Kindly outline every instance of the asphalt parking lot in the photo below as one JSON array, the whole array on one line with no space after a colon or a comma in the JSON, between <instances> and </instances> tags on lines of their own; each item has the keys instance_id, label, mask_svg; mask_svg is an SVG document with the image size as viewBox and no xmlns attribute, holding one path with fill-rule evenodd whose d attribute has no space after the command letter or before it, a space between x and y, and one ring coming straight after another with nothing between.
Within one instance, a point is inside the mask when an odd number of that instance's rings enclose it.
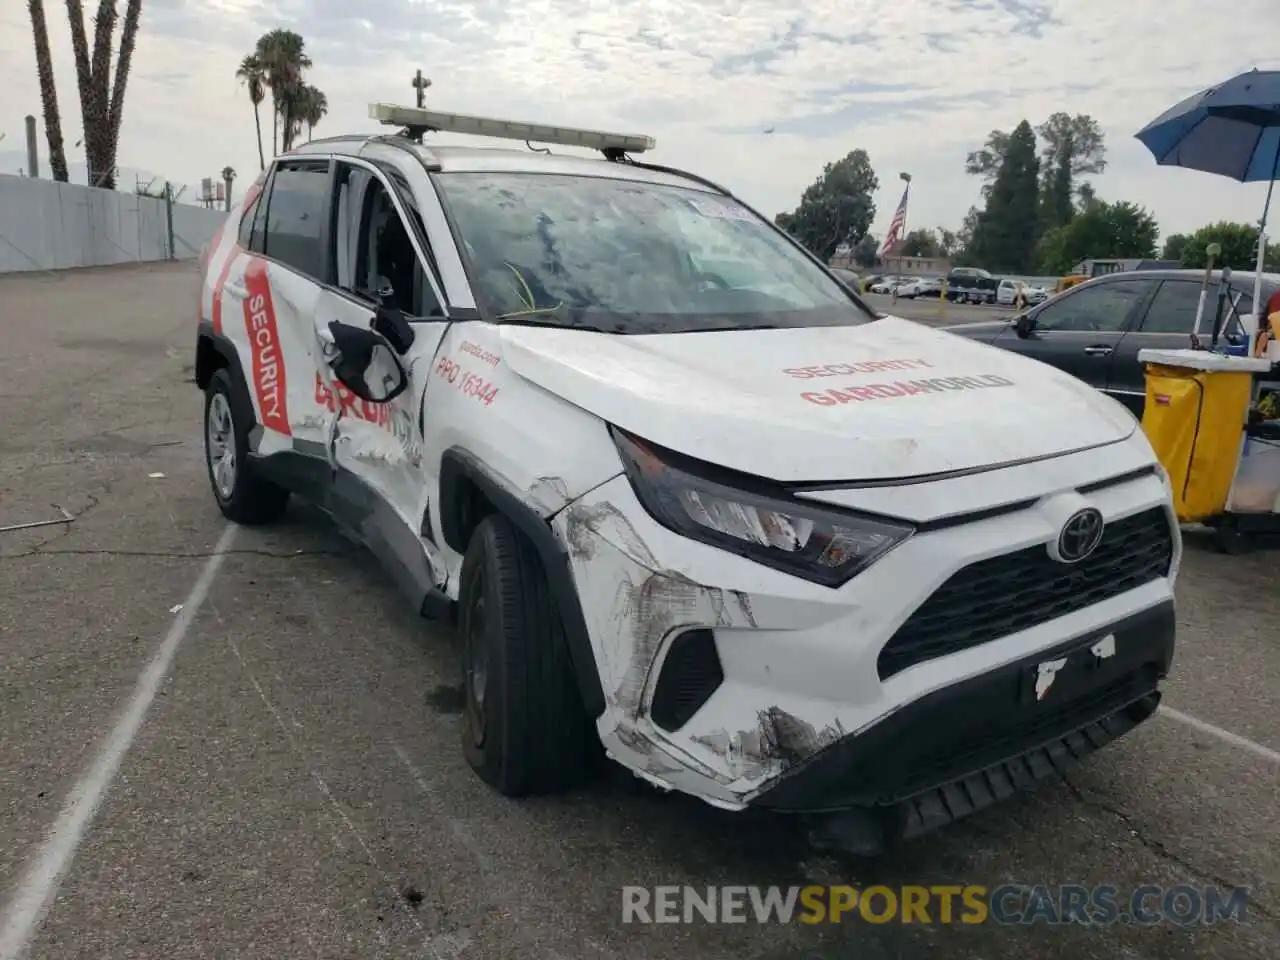
<instances>
[{"instance_id":1,"label":"asphalt parking lot","mask_svg":"<svg viewBox=\"0 0 1280 960\"><path fill-rule=\"evenodd\" d=\"M880 861L851 861L810 852L784 823L749 820L607 780L564 797L515 802L494 795L468 769L460 753L460 690L451 634L415 619L384 576L313 511L298 505L272 530L228 529L208 492L201 447L201 398L191 384L196 281L194 265L161 265L0 279L0 527L73 514L73 523L0 533L0 958L144 958L609 958L936 958L998 960L1275 958L1280 935L1280 654L1275 554L1223 556L1189 536L1178 592L1180 643L1163 713L1071 774ZM623 885L808 884L1112 884L1126 892L1146 884L1250 887L1247 919L1211 927L873 924L622 924Z\"/></svg>"},{"instance_id":2,"label":"asphalt parking lot","mask_svg":"<svg viewBox=\"0 0 1280 960\"><path fill-rule=\"evenodd\" d=\"M864 297L868 303L880 311L935 326L1009 319L1015 315L1013 308L1006 306L951 303L937 299L917 299L899 298L895 300L889 295L867 293Z\"/></svg>"}]
</instances>

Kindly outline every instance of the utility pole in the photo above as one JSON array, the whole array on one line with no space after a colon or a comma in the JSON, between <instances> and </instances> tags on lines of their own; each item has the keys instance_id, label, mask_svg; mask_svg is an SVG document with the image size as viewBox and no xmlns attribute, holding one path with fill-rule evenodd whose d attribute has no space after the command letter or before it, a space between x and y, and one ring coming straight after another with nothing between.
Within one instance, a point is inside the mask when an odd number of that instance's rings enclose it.
<instances>
[{"instance_id":1,"label":"utility pole","mask_svg":"<svg viewBox=\"0 0 1280 960\"><path fill-rule=\"evenodd\" d=\"M27 152L28 177L39 177L37 141L36 120L33 115L26 115L25 120L25 129Z\"/></svg>"},{"instance_id":2,"label":"utility pole","mask_svg":"<svg viewBox=\"0 0 1280 960\"><path fill-rule=\"evenodd\" d=\"M422 76L422 70L418 69L412 82L416 92L416 106L423 109L425 102L425 92L432 84L431 80Z\"/></svg>"}]
</instances>

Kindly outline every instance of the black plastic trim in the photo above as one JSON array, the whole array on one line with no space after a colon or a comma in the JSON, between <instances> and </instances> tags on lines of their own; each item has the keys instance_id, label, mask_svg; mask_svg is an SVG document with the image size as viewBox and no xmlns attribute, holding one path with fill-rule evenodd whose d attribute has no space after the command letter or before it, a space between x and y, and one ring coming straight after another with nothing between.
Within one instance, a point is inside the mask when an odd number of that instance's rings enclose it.
<instances>
[{"instance_id":1,"label":"black plastic trim","mask_svg":"<svg viewBox=\"0 0 1280 960\"><path fill-rule=\"evenodd\" d=\"M669 733L677 732L703 707L725 680L713 630L693 629L681 632L671 642L659 668L649 713L655 725Z\"/></svg>"},{"instance_id":2,"label":"black plastic trim","mask_svg":"<svg viewBox=\"0 0 1280 960\"><path fill-rule=\"evenodd\" d=\"M496 509L524 533L541 556L549 586L557 601L565 632L568 655L587 714L593 719L603 713L605 706L604 694L585 618L577 591L567 548L556 536L549 523L491 475L481 460L463 448L453 447L444 452L441 465L440 490L441 537L457 554L466 552L458 509L461 483L466 480L476 485Z\"/></svg>"},{"instance_id":3,"label":"black plastic trim","mask_svg":"<svg viewBox=\"0 0 1280 960\"><path fill-rule=\"evenodd\" d=\"M795 812L830 812L851 809L893 807L1003 765L1017 763L1099 723L1106 723L1157 693L1159 681L1166 678L1174 653L1176 622L1173 600L1168 601L981 675L934 692L900 708L869 729L840 740L788 769L751 802L756 806ZM1098 663L1095 683L1069 699L1042 709L1040 703L1020 701L1026 673L1040 663L1061 657L1078 658L1090 645L1109 633L1115 635L1116 655Z\"/></svg>"},{"instance_id":4,"label":"black plastic trim","mask_svg":"<svg viewBox=\"0 0 1280 960\"><path fill-rule=\"evenodd\" d=\"M208 380L201 384L201 372L207 372L208 376L212 375L213 370L201 371L199 361L199 355L202 342L207 342L232 372L233 378L243 385L247 384L238 353L234 344L226 335L215 331L212 322L204 318L198 321L196 361L193 380L202 392L207 386Z\"/></svg>"}]
</instances>

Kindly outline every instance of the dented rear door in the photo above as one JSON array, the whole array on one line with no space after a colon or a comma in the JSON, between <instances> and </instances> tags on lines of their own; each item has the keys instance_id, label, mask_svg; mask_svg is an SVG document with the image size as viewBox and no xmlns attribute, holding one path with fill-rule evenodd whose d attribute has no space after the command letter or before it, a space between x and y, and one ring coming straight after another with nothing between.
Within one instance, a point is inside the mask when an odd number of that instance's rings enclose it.
<instances>
[{"instance_id":1,"label":"dented rear door","mask_svg":"<svg viewBox=\"0 0 1280 960\"><path fill-rule=\"evenodd\" d=\"M236 342L261 434L257 447L259 454L293 451L323 457L329 420L326 408L317 403L313 376L320 351L312 330L325 270L324 250L330 164L328 160L292 160L278 163L257 208L248 236L248 247L229 267L224 284L223 328Z\"/></svg>"}]
</instances>

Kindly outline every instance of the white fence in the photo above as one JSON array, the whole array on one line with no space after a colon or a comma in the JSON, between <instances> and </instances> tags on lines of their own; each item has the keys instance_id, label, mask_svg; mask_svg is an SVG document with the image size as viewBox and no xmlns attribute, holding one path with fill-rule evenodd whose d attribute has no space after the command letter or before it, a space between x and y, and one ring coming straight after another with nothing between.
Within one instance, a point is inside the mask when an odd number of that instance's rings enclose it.
<instances>
[{"instance_id":1,"label":"white fence","mask_svg":"<svg viewBox=\"0 0 1280 960\"><path fill-rule=\"evenodd\" d=\"M52 270L198 257L201 247L211 239L226 215L221 211L181 204L169 204L166 200L37 178L0 175L0 273Z\"/></svg>"}]
</instances>

